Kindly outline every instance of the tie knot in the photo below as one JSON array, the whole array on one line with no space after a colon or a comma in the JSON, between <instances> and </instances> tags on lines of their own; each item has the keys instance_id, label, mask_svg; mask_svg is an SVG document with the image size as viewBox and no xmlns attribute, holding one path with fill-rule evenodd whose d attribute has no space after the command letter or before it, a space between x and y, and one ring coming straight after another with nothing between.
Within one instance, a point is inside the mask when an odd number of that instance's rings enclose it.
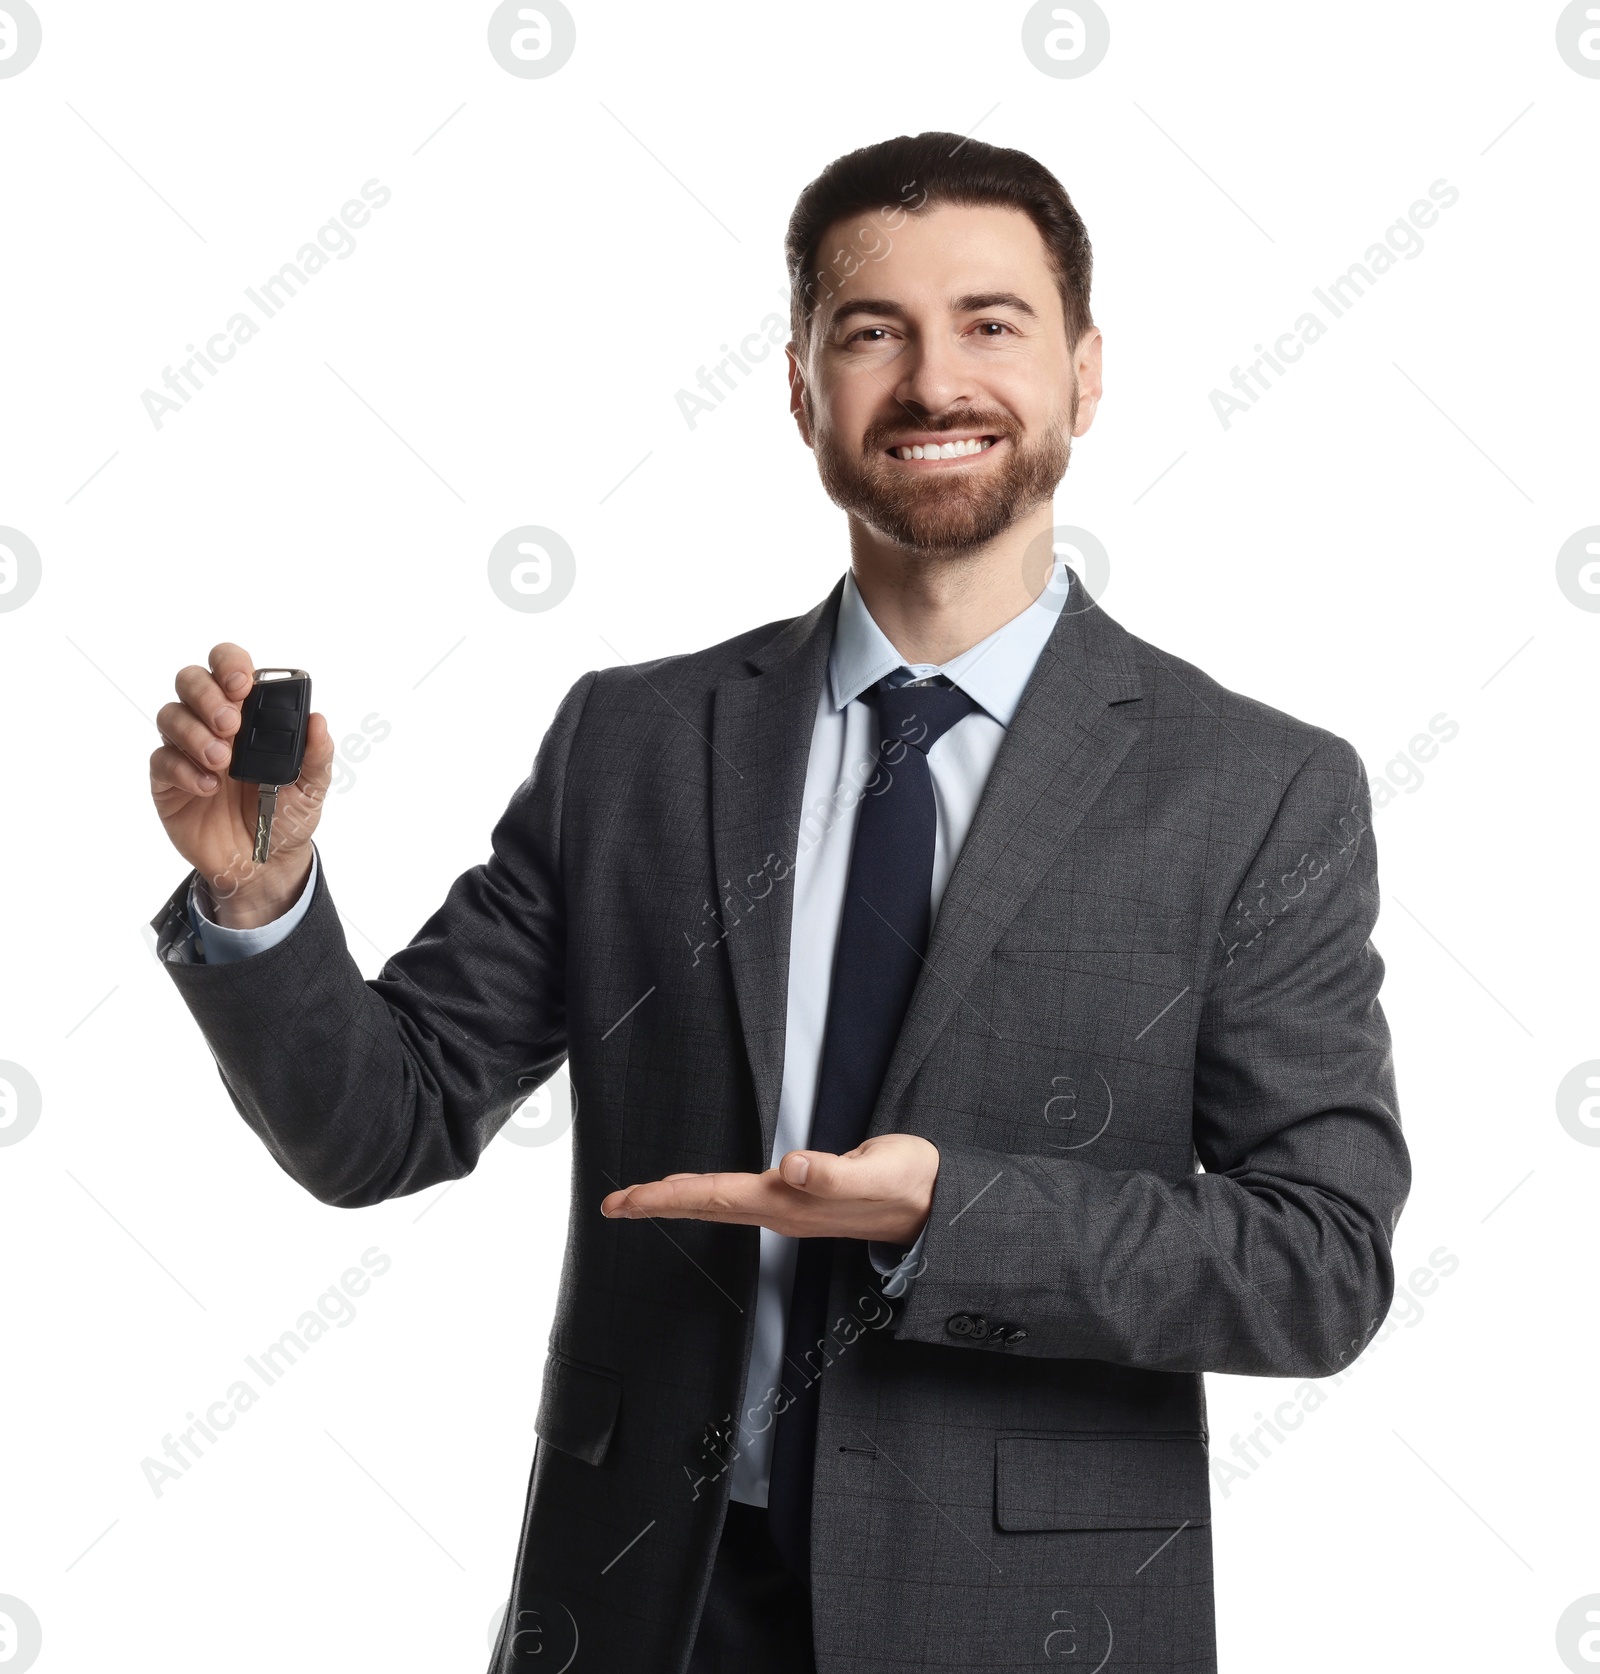
<instances>
[{"instance_id":1,"label":"tie knot","mask_svg":"<svg viewBox=\"0 0 1600 1674\"><path fill-rule=\"evenodd\" d=\"M903 743L926 753L944 733L980 706L967 693L951 685L942 674L924 682L895 686L887 678L874 687L874 698L882 744Z\"/></svg>"}]
</instances>

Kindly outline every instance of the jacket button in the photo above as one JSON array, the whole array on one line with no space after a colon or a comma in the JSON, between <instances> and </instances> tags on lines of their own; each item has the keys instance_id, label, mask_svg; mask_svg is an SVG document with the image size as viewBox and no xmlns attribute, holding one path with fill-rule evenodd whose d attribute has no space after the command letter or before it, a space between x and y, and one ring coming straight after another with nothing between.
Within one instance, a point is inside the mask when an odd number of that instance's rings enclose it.
<instances>
[{"instance_id":1,"label":"jacket button","mask_svg":"<svg viewBox=\"0 0 1600 1674\"><path fill-rule=\"evenodd\" d=\"M946 1329L949 1334L958 1337L970 1337L974 1335L974 1329L976 1322L971 1314L959 1313L948 1317L946 1324Z\"/></svg>"},{"instance_id":2,"label":"jacket button","mask_svg":"<svg viewBox=\"0 0 1600 1674\"><path fill-rule=\"evenodd\" d=\"M1006 1343L1015 1343L1027 1339L1028 1333L1024 1327L1014 1326L1009 1329L1004 1338Z\"/></svg>"},{"instance_id":3,"label":"jacket button","mask_svg":"<svg viewBox=\"0 0 1600 1674\"><path fill-rule=\"evenodd\" d=\"M972 1321L971 1337L975 1341L982 1341L988 1339L992 1333L992 1328L987 1320L981 1316L973 1316Z\"/></svg>"}]
</instances>

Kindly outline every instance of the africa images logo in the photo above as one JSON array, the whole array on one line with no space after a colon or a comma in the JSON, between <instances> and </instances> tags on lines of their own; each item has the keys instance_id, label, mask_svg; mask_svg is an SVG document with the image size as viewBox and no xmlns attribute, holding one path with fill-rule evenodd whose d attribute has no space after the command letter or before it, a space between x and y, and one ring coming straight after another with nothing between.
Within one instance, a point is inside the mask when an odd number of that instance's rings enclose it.
<instances>
[{"instance_id":1,"label":"africa images logo","mask_svg":"<svg viewBox=\"0 0 1600 1674\"><path fill-rule=\"evenodd\" d=\"M42 42L42 28L37 14L25 0L5 0L0 6L0 79L16 76L28 68L38 55Z\"/></svg>"}]
</instances>

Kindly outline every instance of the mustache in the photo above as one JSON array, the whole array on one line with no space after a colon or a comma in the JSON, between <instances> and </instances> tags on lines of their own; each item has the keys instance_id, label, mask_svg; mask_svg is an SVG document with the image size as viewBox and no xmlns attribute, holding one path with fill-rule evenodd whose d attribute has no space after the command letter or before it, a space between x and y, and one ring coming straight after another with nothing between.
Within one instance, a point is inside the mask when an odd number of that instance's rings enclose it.
<instances>
[{"instance_id":1,"label":"mustache","mask_svg":"<svg viewBox=\"0 0 1600 1674\"><path fill-rule=\"evenodd\" d=\"M953 431L976 432L1014 439L1021 434L1021 427L1012 416L998 411L959 410L951 413L914 422L906 418L886 418L869 425L863 436L863 451L872 453L901 443L904 436L916 431L939 434Z\"/></svg>"}]
</instances>

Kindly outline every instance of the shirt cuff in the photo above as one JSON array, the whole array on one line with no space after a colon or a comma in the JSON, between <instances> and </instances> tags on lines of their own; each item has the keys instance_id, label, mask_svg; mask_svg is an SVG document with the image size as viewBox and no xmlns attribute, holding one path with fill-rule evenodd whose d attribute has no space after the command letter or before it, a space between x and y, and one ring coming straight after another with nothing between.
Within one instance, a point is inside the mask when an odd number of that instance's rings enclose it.
<instances>
[{"instance_id":1,"label":"shirt cuff","mask_svg":"<svg viewBox=\"0 0 1600 1674\"><path fill-rule=\"evenodd\" d=\"M926 1225L911 1247L898 1257L895 1253L900 1246L873 1241L868 1242L868 1254L873 1267L883 1279L882 1294L888 1299L898 1299L906 1294L910 1284L920 1271L921 1254L926 1235Z\"/></svg>"},{"instance_id":2,"label":"shirt cuff","mask_svg":"<svg viewBox=\"0 0 1600 1674\"><path fill-rule=\"evenodd\" d=\"M248 928L232 928L221 925L213 918L215 903L208 888L198 873L191 883L187 905L188 915L206 965L219 965L236 962L265 951L285 939L297 926L309 908L318 873L318 857L313 844L313 863L300 896L286 912L264 925Z\"/></svg>"}]
</instances>

